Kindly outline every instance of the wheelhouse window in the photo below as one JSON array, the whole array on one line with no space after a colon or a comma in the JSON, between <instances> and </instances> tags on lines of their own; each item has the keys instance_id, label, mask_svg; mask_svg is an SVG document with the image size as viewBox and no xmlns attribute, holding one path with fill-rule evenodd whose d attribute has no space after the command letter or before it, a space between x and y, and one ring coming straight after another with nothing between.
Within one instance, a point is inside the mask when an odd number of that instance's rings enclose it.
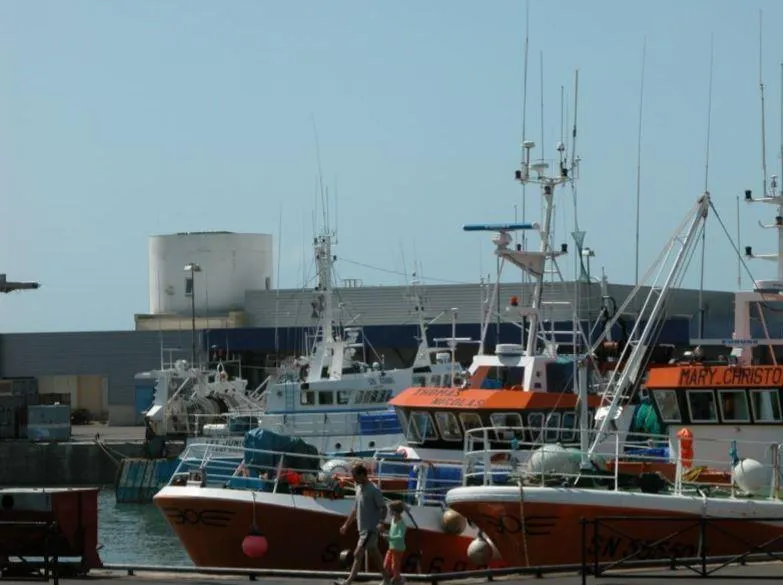
<instances>
[{"instance_id":1,"label":"wheelhouse window","mask_svg":"<svg viewBox=\"0 0 783 585\"><path fill-rule=\"evenodd\" d=\"M572 412L567 412L562 414L562 423L561 438L562 442L574 442L576 439L576 421L577 423L576 413Z\"/></svg>"},{"instance_id":2,"label":"wheelhouse window","mask_svg":"<svg viewBox=\"0 0 783 585\"><path fill-rule=\"evenodd\" d=\"M412 387L425 387L427 384L427 376L422 374L417 374L413 376L412 383Z\"/></svg>"},{"instance_id":3,"label":"wheelhouse window","mask_svg":"<svg viewBox=\"0 0 783 585\"><path fill-rule=\"evenodd\" d=\"M712 423L718 421L715 399L715 393L711 390L688 390L687 393L691 422L699 422Z\"/></svg>"},{"instance_id":4,"label":"wheelhouse window","mask_svg":"<svg viewBox=\"0 0 783 585\"><path fill-rule=\"evenodd\" d=\"M747 399L747 395L745 390L719 390L721 413L722 419L726 422L750 422L750 414Z\"/></svg>"},{"instance_id":5,"label":"wheelhouse window","mask_svg":"<svg viewBox=\"0 0 783 585\"><path fill-rule=\"evenodd\" d=\"M459 417L463 428L466 434L472 429L482 428L483 424L479 415L475 413L460 413ZM474 437L476 436L474 433Z\"/></svg>"},{"instance_id":6,"label":"wheelhouse window","mask_svg":"<svg viewBox=\"0 0 783 585\"><path fill-rule=\"evenodd\" d=\"M546 441L557 441L559 437L560 433L561 416L560 413L551 413L547 415L546 425L547 429L546 434Z\"/></svg>"},{"instance_id":7,"label":"wheelhouse window","mask_svg":"<svg viewBox=\"0 0 783 585\"><path fill-rule=\"evenodd\" d=\"M502 428L495 432L497 440L501 441L510 442L516 433L521 433L523 425L521 416L517 413L494 413L490 415L490 421L492 426Z\"/></svg>"},{"instance_id":8,"label":"wheelhouse window","mask_svg":"<svg viewBox=\"0 0 783 585\"><path fill-rule=\"evenodd\" d=\"M305 406L315 405L315 392L308 390L302 390L300 393L300 405Z\"/></svg>"},{"instance_id":9,"label":"wheelhouse window","mask_svg":"<svg viewBox=\"0 0 783 585\"><path fill-rule=\"evenodd\" d=\"M439 387L440 385L440 380L441 378L439 374L435 374L431 376L430 381L430 386L435 387Z\"/></svg>"},{"instance_id":10,"label":"wheelhouse window","mask_svg":"<svg viewBox=\"0 0 783 585\"><path fill-rule=\"evenodd\" d=\"M524 386L525 367L509 366L501 369L501 383L503 388L510 388L514 386Z\"/></svg>"},{"instance_id":11,"label":"wheelhouse window","mask_svg":"<svg viewBox=\"0 0 783 585\"><path fill-rule=\"evenodd\" d=\"M339 390L336 392L337 398L337 404L346 405L350 403L351 391Z\"/></svg>"},{"instance_id":12,"label":"wheelhouse window","mask_svg":"<svg viewBox=\"0 0 783 585\"><path fill-rule=\"evenodd\" d=\"M445 374L443 375L442 386L445 387L450 387L451 385L451 378L450 374Z\"/></svg>"},{"instance_id":13,"label":"wheelhouse window","mask_svg":"<svg viewBox=\"0 0 783 585\"><path fill-rule=\"evenodd\" d=\"M442 438L448 441L459 441L462 439L462 435L460 427L456 417L452 412L435 412L435 419Z\"/></svg>"},{"instance_id":14,"label":"wheelhouse window","mask_svg":"<svg viewBox=\"0 0 783 585\"><path fill-rule=\"evenodd\" d=\"M778 389L761 389L759 390L751 390L750 393L753 415L756 422L781 422L781 408Z\"/></svg>"},{"instance_id":15,"label":"wheelhouse window","mask_svg":"<svg viewBox=\"0 0 783 585\"><path fill-rule=\"evenodd\" d=\"M419 443L429 439L437 438L437 433L432 419L429 413L421 411L415 411L410 414L408 427L409 431L408 436L411 441Z\"/></svg>"},{"instance_id":16,"label":"wheelhouse window","mask_svg":"<svg viewBox=\"0 0 783 585\"><path fill-rule=\"evenodd\" d=\"M334 405L334 392L330 391L320 391L318 394L318 400L320 405Z\"/></svg>"},{"instance_id":17,"label":"wheelhouse window","mask_svg":"<svg viewBox=\"0 0 783 585\"><path fill-rule=\"evenodd\" d=\"M537 442L541 437L543 431L544 421L544 414L539 412L534 412L527 415L527 425L530 429L531 439L533 443Z\"/></svg>"},{"instance_id":18,"label":"wheelhouse window","mask_svg":"<svg viewBox=\"0 0 783 585\"><path fill-rule=\"evenodd\" d=\"M654 390L652 392L661 417L662 421L666 423L678 423L682 422L682 418L676 390Z\"/></svg>"},{"instance_id":19,"label":"wheelhouse window","mask_svg":"<svg viewBox=\"0 0 783 585\"><path fill-rule=\"evenodd\" d=\"M573 392L574 367L572 363L552 362L546 364L546 390L549 392L560 393Z\"/></svg>"}]
</instances>

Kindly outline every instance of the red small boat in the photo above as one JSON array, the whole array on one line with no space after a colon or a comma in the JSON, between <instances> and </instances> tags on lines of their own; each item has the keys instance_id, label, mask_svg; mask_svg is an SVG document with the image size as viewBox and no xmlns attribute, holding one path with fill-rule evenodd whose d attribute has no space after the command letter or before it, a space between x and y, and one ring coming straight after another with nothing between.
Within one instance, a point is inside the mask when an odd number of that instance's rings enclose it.
<instances>
[{"instance_id":1,"label":"red small boat","mask_svg":"<svg viewBox=\"0 0 783 585\"><path fill-rule=\"evenodd\" d=\"M64 565L79 575L103 566L98 553L98 500L99 488L0 488L0 569L11 572L33 566L29 561L40 557L46 565L56 557L60 571Z\"/></svg>"}]
</instances>

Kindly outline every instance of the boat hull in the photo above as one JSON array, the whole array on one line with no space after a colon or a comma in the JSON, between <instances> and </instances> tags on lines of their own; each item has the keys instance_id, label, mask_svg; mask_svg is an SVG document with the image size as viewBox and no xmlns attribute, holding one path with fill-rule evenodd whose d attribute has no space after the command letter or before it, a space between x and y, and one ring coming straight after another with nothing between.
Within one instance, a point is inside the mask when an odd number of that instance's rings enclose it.
<instances>
[{"instance_id":1,"label":"boat hull","mask_svg":"<svg viewBox=\"0 0 783 585\"><path fill-rule=\"evenodd\" d=\"M354 505L352 499L332 499L290 494L259 492L191 486L166 486L154 498L154 502L173 528L194 564L199 567L264 568L336 571L347 570L340 562L341 551L355 548L358 536L354 525L346 535L341 535L339 530ZM462 535L447 534L440 526L442 511L439 506L411 507L411 515L416 523L407 518L406 551L401 569L406 573L456 571L480 568L467 557L467 548L477 533L468 527ZM254 515L257 528L267 538L268 548L264 558L249 558L243 553L242 543L252 527Z\"/></svg>"},{"instance_id":2,"label":"boat hull","mask_svg":"<svg viewBox=\"0 0 783 585\"><path fill-rule=\"evenodd\" d=\"M512 566L576 565L582 562L582 519L590 521L585 529L587 563L610 561L663 559L742 554L757 546L769 551L783 551L783 502L777 501L634 493L566 488L480 486L453 489L447 496L449 506L476 524L494 543L505 561Z\"/></svg>"}]
</instances>

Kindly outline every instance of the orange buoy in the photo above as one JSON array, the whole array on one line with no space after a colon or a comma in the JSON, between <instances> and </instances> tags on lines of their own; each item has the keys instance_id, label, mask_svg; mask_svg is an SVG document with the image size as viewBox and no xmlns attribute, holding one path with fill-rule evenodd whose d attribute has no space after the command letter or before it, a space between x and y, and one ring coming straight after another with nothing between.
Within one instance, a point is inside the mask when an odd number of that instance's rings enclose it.
<instances>
[{"instance_id":1,"label":"orange buoy","mask_svg":"<svg viewBox=\"0 0 783 585\"><path fill-rule=\"evenodd\" d=\"M691 431L687 428L681 428L676 435L678 437L680 444L680 459L684 467L690 468L692 465L694 453L693 446L693 436Z\"/></svg>"},{"instance_id":2,"label":"orange buoy","mask_svg":"<svg viewBox=\"0 0 783 585\"><path fill-rule=\"evenodd\" d=\"M242 540L242 547L243 553L250 558L260 558L264 557L268 549L268 540L257 530L251 529L250 533Z\"/></svg>"}]
</instances>

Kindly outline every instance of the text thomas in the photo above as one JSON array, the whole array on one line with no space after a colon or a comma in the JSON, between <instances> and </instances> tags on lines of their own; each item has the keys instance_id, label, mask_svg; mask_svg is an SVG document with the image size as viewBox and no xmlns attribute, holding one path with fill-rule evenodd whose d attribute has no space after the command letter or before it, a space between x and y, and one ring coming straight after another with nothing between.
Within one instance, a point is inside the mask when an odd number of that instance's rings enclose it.
<instances>
[{"instance_id":1,"label":"text thomas","mask_svg":"<svg viewBox=\"0 0 783 585\"><path fill-rule=\"evenodd\" d=\"M479 407L486 401L482 399L469 398L465 396L465 391L452 388L425 388L416 389L415 396L423 396L431 399L431 406L451 407L460 408L474 408Z\"/></svg>"}]
</instances>

